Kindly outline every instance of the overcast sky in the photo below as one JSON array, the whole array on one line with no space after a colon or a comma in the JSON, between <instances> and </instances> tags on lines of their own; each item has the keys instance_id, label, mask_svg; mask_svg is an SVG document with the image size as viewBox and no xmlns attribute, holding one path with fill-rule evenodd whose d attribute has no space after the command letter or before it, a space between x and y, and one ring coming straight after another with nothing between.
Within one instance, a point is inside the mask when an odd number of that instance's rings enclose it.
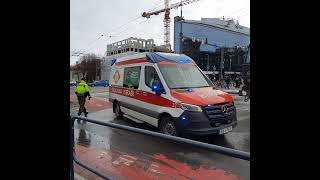
<instances>
[{"instance_id":1,"label":"overcast sky","mask_svg":"<svg viewBox=\"0 0 320 180\"><path fill-rule=\"evenodd\" d=\"M154 39L156 45L163 45L164 31L163 23L164 13L160 14L157 16L151 16L150 20L140 16L145 11L162 9L164 6L164 0L70 0L70 51L75 50L85 50L88 52L103 56L106 49L106 45L115 42L131 37L137 37L147 39L151 38ZM239 24L250 28L250 0L201 0L188 5L183 6L183 18L190 20L199 20L202 18L212 18L225 16L227 18L234 18L239 20ZM172 9L171 12L171 35L170 39L173 47L173 20L174 16L180 15L180 10ZM78 59L78 57L70 57L70 64L74 64ZM180 2L180 0L171 0L170 4ZM106 36L100 37L101 34L107 34L115 37L108 37Z\"/></svg>"}]
</instances>

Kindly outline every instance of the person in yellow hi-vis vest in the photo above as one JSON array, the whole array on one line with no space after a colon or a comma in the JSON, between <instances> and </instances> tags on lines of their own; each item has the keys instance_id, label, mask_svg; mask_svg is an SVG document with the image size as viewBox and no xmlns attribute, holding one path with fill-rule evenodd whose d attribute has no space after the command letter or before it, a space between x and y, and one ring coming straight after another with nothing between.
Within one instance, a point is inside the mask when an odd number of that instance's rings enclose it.
<instances>
[{"instance_id":1,"label":"person in yellow hi-vis vest","mask_svg":"<svg viewBox=\"0 0 320 180\"><path fill-rule=\"evenodd\" d=\"M90 97L88 98L90 101L91 97L90 94L90 90L86 82L85 83L85 78L82 78L79 84L76 86L75 93L77 96L80 107L78 112L78 116L79 116L84 112L86 118L88 113L89 112L87 112L85 107L86 97Z\"/></svg>"}]
</instances>

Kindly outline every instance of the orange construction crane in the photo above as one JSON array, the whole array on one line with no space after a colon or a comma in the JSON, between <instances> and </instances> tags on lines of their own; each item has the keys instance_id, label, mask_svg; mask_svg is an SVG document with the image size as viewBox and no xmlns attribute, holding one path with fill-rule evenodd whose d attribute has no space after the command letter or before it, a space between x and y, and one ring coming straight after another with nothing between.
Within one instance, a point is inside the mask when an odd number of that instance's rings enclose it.
<instances>
[{"instance_id":1,"label":"orange construction crane","mask_svg":"<svg viewBox=\"0 0 320 180\"><path fill-rule=\"evenodd\" d=\"M164 21L164 44L166 48L171 50L170 39L170 10L172 9L176 9L181 6L183 6L194 2L201 1L199 0L183 0L180 2L172 4L169 7L169 0L165 0L165 8L152 12L143 12L142 17L150 18L150 16L154 15L158 15L163 12L165 12Z\"/></svg>"}]
</instances>

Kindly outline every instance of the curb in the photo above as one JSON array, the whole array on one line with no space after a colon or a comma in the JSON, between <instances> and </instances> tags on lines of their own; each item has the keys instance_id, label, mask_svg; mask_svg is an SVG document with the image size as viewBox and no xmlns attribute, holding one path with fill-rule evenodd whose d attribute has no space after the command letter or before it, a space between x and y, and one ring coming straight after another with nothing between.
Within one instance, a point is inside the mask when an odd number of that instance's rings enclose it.
<instances>
[{"instance_id":1,"label":"curb","mask_svg":"<svg viewBox=\"0 0 320 180\"><path fill-rule=\"evenodd\" d=\"M226 92L230 94L235 94L239 95L239 92Z\"/></svg>"},{"instance_id":2,"label":"curb","mask_svg":"<svg viewBox=\"0 0 320 180\"><path fill-rule=\"evenodd\" d=\"M226 90L220 89L223 91L230 94L239 94L239 90L232 90L234 91L230 90L232 91L228 90Z\"/></svg>"}]
</instances>

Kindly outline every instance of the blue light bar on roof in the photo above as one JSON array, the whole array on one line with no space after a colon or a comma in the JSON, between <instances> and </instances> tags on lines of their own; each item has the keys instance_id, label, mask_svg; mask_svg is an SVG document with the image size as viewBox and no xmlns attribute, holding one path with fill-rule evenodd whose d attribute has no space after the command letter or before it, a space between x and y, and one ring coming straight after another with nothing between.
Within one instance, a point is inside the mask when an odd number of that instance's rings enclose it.
<instances>
[{"instance_id":1,"label":"blue light bar on roof","mask_svg":"<svg viewBox=\"0 0 320 180\"><path fill-rule=\"evenodd\" d=\"M154 52L148 52L146 56L149 61L149 62L156 63L162 61L166 61L179 63L183 63L194 62L191 58L183 54L168 53Z\"/></svg>"},{"instance_id":2,"label":"blue light bar on roof","mask_svg":"<svg viewBox=\"0 0 320 180\"><path fill-rule=\"evenodd\" d=\"M180 59L176 62L183 63L187 63L191 61L188 59L182 59L184 58Z\"/></svg>"},{"instance_id":3,"label":"blue light bar on roof","mask_svg":"<svg viewBox=\"0 0 320 180\"><path fill-rule=\"evenodd\" d=\"M111 66L115 63L117 59L115 58L113 58L111 64Z\"/></svg>"}]
</instances>

